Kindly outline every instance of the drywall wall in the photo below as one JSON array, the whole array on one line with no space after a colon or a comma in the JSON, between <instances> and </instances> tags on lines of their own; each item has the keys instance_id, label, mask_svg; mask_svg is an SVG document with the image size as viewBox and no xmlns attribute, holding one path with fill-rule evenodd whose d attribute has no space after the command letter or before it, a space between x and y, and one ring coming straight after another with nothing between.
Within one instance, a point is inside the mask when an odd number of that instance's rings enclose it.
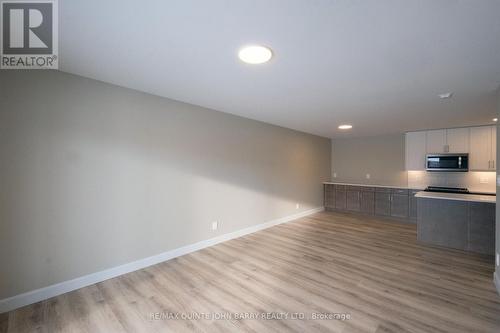
<instances>
[{"instance_id":1,"label":"drywall wall","mask_svg":"<svg viewBox=\"0 0 500 333\"><path fill-rule=\"evenodd\" d=\"M126 263L230 232L317 207L322 206L322 182L330 179L330 140L299 132L55 71L3 71L0 78L0 299ZM212 221L219 221L219 230L211 231Z\"/></svg>"},{"instance_id":2,"label":"drywall wall","mask_svg":"<svg viewBox=\"0 0 500 333\"><path fill-rule=\"evenodd\" d=\"M500 233L500 205L499 196L497 195L496 214L496 250L495 271L495 276L494 274L495 284L498 292L500 295ZM497 166L496 175L497 179L500 179L500 169L499 165L500 161L500 149L498 149L500 146L500 135L497 135L497 148L496 156ZM498 97L497 117L500 118L500 87L497 93ZM496 185L497 194L499 191L500 187L497 180ZM500 127L497 122L497 133L500 133Z\"/></svg>"},{"instance_id":3,"label":"drywall wall","mask_svg":"<svg viewBox=\"0 0 500 333\"><path fill-rule=\"evenodd\" d=\"M376 184L400 186L407 186L407 176L405 170L405 144L403 135L391 135L389 136L382 136L359 138L332 139L332 181L359 183L366 184ZM365 178L368 173L370 175L370 179Z\"/></svg>"}]
</instances>

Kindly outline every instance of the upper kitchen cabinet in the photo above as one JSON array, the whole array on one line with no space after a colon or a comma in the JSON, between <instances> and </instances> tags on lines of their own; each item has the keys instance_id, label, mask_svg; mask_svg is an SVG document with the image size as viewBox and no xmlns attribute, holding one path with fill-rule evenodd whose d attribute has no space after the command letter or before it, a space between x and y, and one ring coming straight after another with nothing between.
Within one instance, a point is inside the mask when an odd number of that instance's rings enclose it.
<instances>
[{"instance_id":1,"label":"upper kitchen cabinet","mask_svg":"<svg viewBox=\"0 0 500 333\"><path fill-rule=\"evenodd\" d=\"M426 169L425 161L426 155L426 131L421 131L419 132L412 132L406 133L405 141L406 147L406 170L422 171Z\"/></svg>"},{"instance_id":2,"label":"upper kitchen cabinet","mask_svg":"<svg viewBox=\"0 0 500 333\"><path fill-rule=\"evenodd\" d=\"M470 170L479 171L491 171L496 170L496 126L483 126L477 127L470 128L470 147L469 166Z\"/></svg>"},{"instance_id":3,"label":"upper kitchen cabinet","mask_svg":"<svg viewBox=\"0 0 500 333\"><path fill-rule=\"evenodd\" d=\"M469 153L469 128L456 128L454 129L449 129L435 130L427 131L427 137L426 150L428 154L439 153Z\"/></svg>"},{"instance_id":4,"label":"upper kitchen cabinet","mask_svg":"<svg viewBox=\"0 0 500 333\"><path fill-rule=\"evenodd\" d=\"M469 153L469 128L456 128L452 129L446 129L446 147L449 153Z\"/></svg>"},{"instance_id":5,"label":"upper kitchen cabinet","mask_svg":"<svg viewBox=\"0 0 500 333\"><path fill-rule=\"evenodd\" d=\"M445 153L446 151L446 130L442 129L444 130L431 130L426 132L427 138L426 147L426 152L430 154L431 153Z\"/></svg>"},{"instance_id":6,"label":"upper kitchen cabinet","mask_svg":"<svg viewBox=\"0 0 500 333\"><path fill-rule=\"evenodd\" d=\"M480 127L463 128L459 128L413 132L409 132L405 134L406 148L406 170L422 171L426 170L426 154L442 154L469 153L469 170L474 171L492 171L496 170L496 137L497 133L496 126L478 126Z\"/></svg>"}]
</instances>

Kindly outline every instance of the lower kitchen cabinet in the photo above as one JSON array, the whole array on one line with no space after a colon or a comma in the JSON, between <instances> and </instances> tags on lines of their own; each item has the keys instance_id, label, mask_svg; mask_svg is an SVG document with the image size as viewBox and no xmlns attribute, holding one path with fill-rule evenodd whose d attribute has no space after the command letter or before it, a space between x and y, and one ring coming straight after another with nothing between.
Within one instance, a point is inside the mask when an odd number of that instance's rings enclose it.
<instances>
[{"instance_id":1,"label":"lower kitchen cabinet","mask_svg":"<svg viewBox=\"0 0 500 333\"><path fill-rule=\"evenodd\" d=\"M409 218L412 220L416 220L417 218L417 198L414 196L420 191L416 190L410 190L409 197Z\"/></svg>"},{"instance_id":2,"label":"lower kitchen cabinet","mask_svg":"<svg viewBox=\"0 0 500 333\"><path fill-rule=\"evenodd\" d=\"M359 212L360 210L360 192L357 188L353 187L348 187L346 191L346 210Z\"/></svg>"},{"instance_id":3,"label":"lower kitchen cabinet","mask_svg":"<svg viewBox=\"0 0 500 333\"><path fill-rule=\"evenodd\" d=\"M391 217L405 218L405 219L409 217L409 201L408 190L404 189L393 189L391 195Z\"/></svg>"},{"instance_id":4,"label":"lower kitchen cabinet","mask_svg":"<svg viewBox=\"0 0 500 333\"><path fill-rule=\"evenodd\" d=\"M418 217L417 230L418 240L426 243L449 247L464 250L467 248L467 232L468 206L466 202L458 201L434 199L418 199Z\"/></svg>"},{"instance_id":5,"label":"lower kitchen cabinet","mask_svg":"<svg viewBox=\"0 0 500 333\"><path fill-rule=\"evenodd\" d=\"M329 210L336 210L354 212L358 212L369 215L374 215L386 217L392 217L414 223L416 222L416 199L413 195L420 191L414 190L409 190L401 188L360 186L336 184L325 184L324 188L325 192L325 208Z\"/></svg>"},{"instance_id":6,"label":"lower kitchen cabinet","mask_svg":"<svg viewBox=\"0 0 500 333\"><path fill-rule=\"evenodd\" d=\"M492 255L494 254L495 240L495 209L496 205L493 203L481 203L462 201L427 198L418 198L418 213L417 234L418 240L426 243L468 251Z\"/></svg>"},{"instance_id":7,"label":"lower kitchen cabinet","mask_svg":"<svg viewBox=\"0 0 500 333\"><path fill-rule=\"evenodd\" d=\"M324 187L324 205L326 209L334 209L335 207L335 185L333 184L325 184Z\"/></svg>"},{"instance_id":8,"label":"lower kitchen cabinet","mask_svg":"<svg viewBox=\"0 0 500 333\"><path fill-rule=\"evenodd\" d=\"M384 216L390 216L391 214L391 196L390 189L387 189L390 191L386 191L382 192L378 188L375 193L375 215Z\"/></svg>"},{"instance_id":9,"label":"lower kitchen cabinet","mask_svg":"<svg viewBox=\"0 0 500 333\"><path fill-rule=\"evenodd\" d=\"M373 189L371 190L365 190L361 191L360 198L361 196L360 203L360 211L363 213L372 215L374 214L375 206L375 193Z\"/></svg>"},{"instance_id":10,"label":"lower kitchen cabinet","mask_svg":"<svg viewBox=\"0 0 500 333\"><path fill-rule=\"evenodd\" d=\"M486 254L494 254L495 250L495 214L496 206L495 204L487 203L471 202L469 207L470 211L469 228L469 239L468 250L474 252Z\"/></svg>"},{"instance_id":11,"label":"lower kitchen cabinet","mask_svg":"<svg viewBox=\"0 0 500 333\"><path fill-rule=\"evenodd\" d=\"M335 190L335 208L338 210L345 210L346 208L346 186L342 185L336 185Z\"/></svg>"}]
</instances>

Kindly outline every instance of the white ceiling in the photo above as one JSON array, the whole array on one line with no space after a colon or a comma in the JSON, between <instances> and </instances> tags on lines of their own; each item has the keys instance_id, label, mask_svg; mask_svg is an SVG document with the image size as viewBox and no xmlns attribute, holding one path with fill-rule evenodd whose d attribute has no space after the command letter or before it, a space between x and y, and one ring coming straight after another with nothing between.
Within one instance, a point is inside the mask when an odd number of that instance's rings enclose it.
<instances>
[{"instance_id":1,"label":"white ceiling","mask_svg":"<svg viewBox=\"0 0 500 333\"><path fill-rule=\"evenodd\" d=\"M60 21L60 69L64 71L182 101L327 137L380 135L413 130L489 123L495 114L495 90L500 86L500 0L363 0L167 0L96 0L74 1L59 1ZM270 63L254 66L241 63L237 57L238 49L249 42L271 46L275 55ZM350 122L355 128L347 134L341 134L336 126ZM452 100L440 100L436 95L450 91L455 92Z\"/></svg>"}]
</instances>

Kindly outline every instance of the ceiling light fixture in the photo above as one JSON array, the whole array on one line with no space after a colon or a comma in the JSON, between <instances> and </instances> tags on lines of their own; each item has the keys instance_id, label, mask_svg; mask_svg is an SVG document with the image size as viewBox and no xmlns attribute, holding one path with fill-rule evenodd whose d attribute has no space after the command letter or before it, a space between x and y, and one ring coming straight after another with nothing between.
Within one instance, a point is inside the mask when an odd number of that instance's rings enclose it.
<instances>
[{"instance_id":1,"label":"ceiling light fixture","mask_svg":"<svg viewBox=\"0 0 500 333\"><path fill-rule=\"evenodd\" d=\"M495 122L499 121L498 120L498 118L493 118L492 120Z\"/></svg>"},{"instance_id":2,"label":"ceiling light fixture","mask_svg":"<svg viewBox=\"0 0 500 333\"><path fill-rule=\"evenodd\" d=\"M244 62L250 64L261 64L269 61L273 56L273 52L269 48L262 46L254 45L252 46L248 46L241 49L238 54L239 58Z\"/></svg>"},{"instance_id":3,"label":"ceiling light fixture","mask_svg":"<svg viewBox=\"0 0 500 333\"><path fill-rule=\"evenodd\" d=\"M438 95L440 99L448 99L452 97L453 96L453 92L450 92L441 94Z\"/></svg>"},{"instance_id":4,"label":"ceiling light fixture","mask_svg":"<svg viewBox=\"0 0 500 333\"><path fill-rule=\"evenodd\" d=\"M352 129L353 126L351 125L346 124L344 125L340 125L338 128L342 130L345 130Z\"/></svg>"}]
</instances>

